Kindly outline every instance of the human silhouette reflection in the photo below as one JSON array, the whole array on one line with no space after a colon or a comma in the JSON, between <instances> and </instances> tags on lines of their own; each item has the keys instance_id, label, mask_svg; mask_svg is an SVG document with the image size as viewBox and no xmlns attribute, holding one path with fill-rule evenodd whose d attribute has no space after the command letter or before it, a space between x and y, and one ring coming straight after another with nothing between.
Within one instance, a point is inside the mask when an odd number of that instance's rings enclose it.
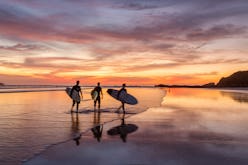
<instances>
[{"instance_id":1,"label":"human silhouette reflection","mask_svg":"<svg viewBox=\"0 0 248 165\"><path fill-rule=\"evenodd\" d=\"M71 122L72 120L71 130L73 138L73 139L76 143L76 145L79 145L80 143L80 141L79 141L81 137L80 128L79 116L78 113L71 113ZM77 116L74 116L75 115Z\"/></svg>"},{"instance_id":2,"label":"human silhouette reflection","mask_svg":"<svg viewBox=\"0 0 248 165\"><path fill-rule=\"evenodd\" d=\"M121 125L114 127L107 131L108 135L112 136L119 135L123 142L126 142L127 140L127 135L136 131L137 131L138 127L137 125L133 124L126 124L125 121L125 115L124 113L121 119Z\"/></svg>"},{"instance_id":3,"label":"human silhouette reflection","mask_svg":"<svg viewBox=\"0 0 248 165\"><path fill-rule=\"evenodd\" d=\"M97 140L99 143L101 140L103 128L103 124L101 124L101 113L100 111L96 112L95 110L94 115L94 119L93 124L94 126L91 130L94 136Z\"/></svg>"}]
</instances>

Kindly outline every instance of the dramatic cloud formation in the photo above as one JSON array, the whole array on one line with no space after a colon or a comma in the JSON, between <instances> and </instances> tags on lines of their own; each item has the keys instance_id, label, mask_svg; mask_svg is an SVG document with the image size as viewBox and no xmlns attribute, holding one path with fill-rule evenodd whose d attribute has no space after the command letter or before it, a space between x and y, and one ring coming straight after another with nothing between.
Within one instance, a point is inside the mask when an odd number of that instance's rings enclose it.
<instances>
[{"instance_id":1,"label":"dramatic cloud formation","mask_svg":"<svg viewBox=\"0 0 248 165\"><path fill-rule=\"evenodd\" d=\"M247 28L248 2L241 0L227 0L223 1L209 0L156 0L152 1L142 0L126 0L122 1L114 0L75 1L61 0L47 1L10 0L0 2L0 82L13 84L17 82L23 84L29 83L44 84L67 84L80 78L87 85L94 84L97 80L109 85L125 82L132 84L152 85L157 83L176 84L200 84L212 81L216 82L220 78L238 70L247 70L248 58L247 53L248 33Z\"/></svg>"}]
</instances>

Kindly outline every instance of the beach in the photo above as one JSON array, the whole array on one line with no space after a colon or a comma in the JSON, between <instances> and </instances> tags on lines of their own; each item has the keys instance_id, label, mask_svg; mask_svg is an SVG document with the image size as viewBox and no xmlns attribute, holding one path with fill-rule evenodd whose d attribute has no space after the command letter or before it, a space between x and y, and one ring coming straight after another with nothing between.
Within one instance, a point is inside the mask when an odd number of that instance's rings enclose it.
<instances>
[{"instance_id":1,"label":"beach","mask_svg":"<svg viewBox=\"0 0 248 165\"><path fill-rule=\"evenodd\" d=\"M80 138L80 145L76 145L74 140L52 147L40 155L23 164L32 165L51 164L55 165L64 164L150 164L188 165L197 164L207 165L211 164L244 165L248 163L247 155L248 151L247 147L248 145L247 122L248 117L247 106L247 94L243 95L242 91L229 92L224 92L219 90L197 89L171 89L163 99L161 106L150 108L146 111L126 118L124 126L121 114L118 120L108 123L103 126L103 134L100 142L95 139L92 131L88 131ZM109 135L110 130L121 127L125 137L119 130L119 134ZM128 128L134 125L138 127L135 131L128 132Z\"/></svg>"},{"instance_id":2,"label":"beach","mask_svg":"<svg viewBox=\"0 0 248 165\"><path fill-rule=\"evenodd\" d=\"M247 156L248 152L248 134L246 130L248 129L248 95L246 90L195 89L183 88L179 89L155 88L131 88L127 90L132 94L136 96L139 101L138 105L126 107L127 112L124 116L122 113L114 113L115 109L120 103L106 94L105 88L102 109L99 113L92 110L93 103L90 101L82 102L79 114L72 114L68 113L71 104L69 98L65 95L64 91L19 93L24 100L29 98L25 105L25 109L19 105L21 100L18 95L12 93L11 98L18 97L17 102L8 105L5 100L5 103L9 108L4 111L6 116L1 115L1 137L5 143L1 140L1 151L6 157L1 157L3 164L15 164L34 165L49 164L53 165L62 164L167 164L171 165L192 164L247 164L248 160ZM90 89L84 90L85 100L89 99ZM96 132L100 126L102 130L101 134L97 134ZM53 98L54 100L53 105L47 103ZM31 109L35 104L37 109ZM17 114L10 116L13 111ZM16 112L13 107L19 107L20 109L15 108Z\"/></svg>"},{"instance_id":3,"label":"beach","mask_svg":"<svg viewBox=\"0 0 248 165\"><path fill-rule=\"evenodd\" d=\"M80 164L93 165L231 165L248 165L248 58L247 54L248 32L248 0L151 0L54 0L0 0L0 165L76 165ZM98 109L96 102L101 103ZM79 95L83 92L83 98Z\"/></svg>"},{"instance_id":4,"label":"beach","mask_svg":"<svg viewBox=\"0 0 248 165\"><path fill-rule=\"evenodd\" d=\"M72 102L68 95L66 94L65 89L58 91L54 89L49 89L41 91L37 91L37 89L25 89L25 92L21 92L18 88L15 93L13 88L9 91L4 90L5 93L0 93L0 104L1 110L0 119L0 162L7 165L20 164L45 151L52 146L70 141L82 133L86 132L96 125L98 124L105 123L118 119L118 114L114 112L121 104L106 93L107 88L103 89L103 97L100 114L94 112L93 103L91 99L90 92L93 88L83 88L83 92L84 98L80 105L79 112L80 112L77 116L75 113L71 114L70 111ZM127 110L126 116L128 116L136 114L146 110L150 106L160 106L161 100L164 96L165 92L159 89L149 88L131 88L127 90L134 95L139 100L139 104L136 106L126 106ZM157 97L150 98L150 94Z\"/></svg>"}]
</instances>

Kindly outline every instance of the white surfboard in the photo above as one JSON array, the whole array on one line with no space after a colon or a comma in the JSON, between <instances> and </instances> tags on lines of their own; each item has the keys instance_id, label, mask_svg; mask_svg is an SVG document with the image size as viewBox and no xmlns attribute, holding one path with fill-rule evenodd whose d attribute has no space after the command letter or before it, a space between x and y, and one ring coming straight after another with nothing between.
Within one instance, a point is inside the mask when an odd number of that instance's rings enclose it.
<instances>
[{"instance_id":1,"label":"white surfboard","mask_svg":"<svg viewBox=\"0 0 248 165\"><path fill-rule=\"evenodd\" d=\"M67 87L65 91L66 91L67 95L73 100L77 102L80 102L81 99L79 93L75 91L73 91L71 97L70 95L72 88Z\"/></svg>"},{"instance_id":2,"label":"white surfboard","mask_svg":"<svg viewBox=\"0 0 248 165\"><path fill-rule=\"evenodd\" d=\"M129 94L124 91L123 91L119 94L119 98L116 96L118 96L118 92L120 91L113 89L108 89L107 92L108 94L117 100L131 105L134 105L138 103L137 99L133 96Z\"/></svg>"},{"instance_id":3,"label":"white surfboard","mask_svg":"<svg viewBox=\"0 0 248 165\"><path fill-rule=\"evenodd\" d=\"M91 96L93 100L96 100L98 96L98 92L93 89L91 92Z\"/></svg>"}]
</instances>

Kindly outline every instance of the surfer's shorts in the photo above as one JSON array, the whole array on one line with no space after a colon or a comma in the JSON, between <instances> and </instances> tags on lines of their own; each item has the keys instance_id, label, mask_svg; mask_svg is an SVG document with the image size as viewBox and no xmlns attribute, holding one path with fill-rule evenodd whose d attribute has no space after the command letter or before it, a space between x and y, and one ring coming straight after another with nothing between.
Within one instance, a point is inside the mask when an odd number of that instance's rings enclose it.
<instances>
[{"instance_id":1,"label":"surfer's shorts","mask_svg":"<svg viewBox=\"0 0 248 165\"><path fill-rule=\"evenodd\" d=\"M78 104L80 103L80 101L74 100L72 101Z\"/></svg>"},{"instance_id":2,"label":"surfer's shorts","mask_svg":"<svg viewBox=\"0 0 248 165\"><path fill-rule=\"evenodd\" d=\"M96 99L96 101L100 101L101 99L99 95Z\"/></svg>"}]
</instances>

